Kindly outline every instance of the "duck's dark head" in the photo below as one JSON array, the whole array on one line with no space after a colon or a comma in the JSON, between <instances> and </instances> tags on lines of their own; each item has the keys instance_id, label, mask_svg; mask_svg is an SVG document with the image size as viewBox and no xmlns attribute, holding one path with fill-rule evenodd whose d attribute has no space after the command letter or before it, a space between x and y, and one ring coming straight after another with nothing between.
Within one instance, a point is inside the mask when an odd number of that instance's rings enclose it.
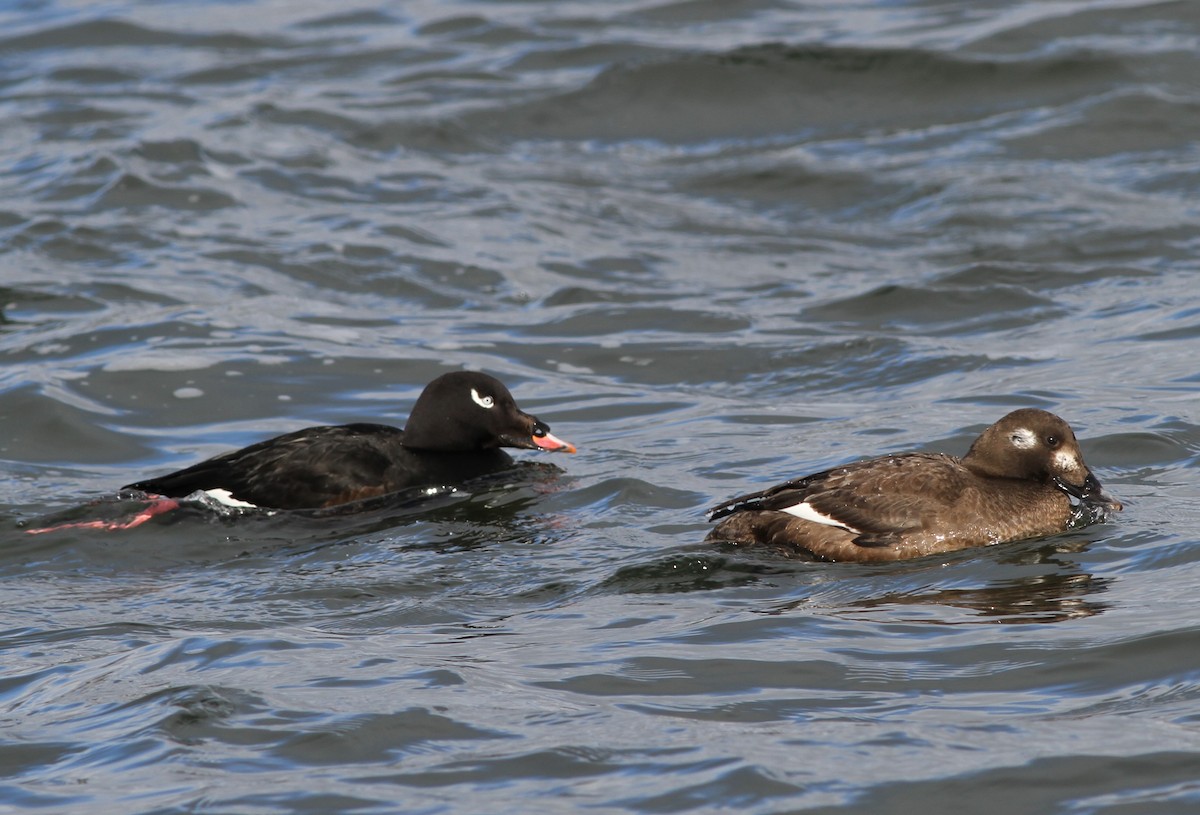
<instances>
[{"instance_id":1,"label":"duck's dark head","mask_svg":"<svg viewBox=\"0 0 1200 815\"><path fill-rule=\"evenodd\" d=\"M551 434L549 426L519 408L508 389L496 378L479 372L459 371L439 376L427 385L414 406L404 432L404 445L414 449L465 452L510 447L575 453L575 447Z\"/></svg>"}]
</instances>

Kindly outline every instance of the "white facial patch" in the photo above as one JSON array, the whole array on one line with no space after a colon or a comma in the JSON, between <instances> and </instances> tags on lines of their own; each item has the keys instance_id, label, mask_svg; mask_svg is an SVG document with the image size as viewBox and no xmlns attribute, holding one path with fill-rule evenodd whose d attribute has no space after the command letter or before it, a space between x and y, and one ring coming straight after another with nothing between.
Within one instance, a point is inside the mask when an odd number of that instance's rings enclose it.
<instances>
[{"instance_id":1,"label":"white facial patch","mask_svg":"<svg viewBox=\"0 0 1200 815\"><path fill-rule=\"evenodd\" d=\"M254 504L234 498L232 494L229 490L218 488L205 490L204 493L217 502L225 506L240 508L258 508Z\"/></svg>"},{"instance_id":2,"label":"white facial patch","mask_svg":"<svg viewBox=\"0 0 1200 815\"><path fill-rule=\"evenodd\" d=\"M471 398L476 404L486 409L490 409L494 407L495 401L493 397L489 395L485 396L481 396L476 389L472 388L471 391Z\"/></svg>"},{"instance_id":3,"label":"white facial patch","mask_svg":"<svg viewBox=\"0 0 1200 815\"><path fill-rule=\"evenodd\" d=\"M1010 438L1014 446L1020 449L1030 449L1034 447L1038 444L1038 439L1037 435L1027 428L1019 428L1013 432Z\"/></svg>"},{"instance_id":4,"label":"white facial patch","mask_svg":"<svg viewBox=\"0 0 1200 815\"><path fill-rule=\"evenodd\" d=\"M781 511L811 522L843 529L855 534L861 531L818 511L807 502L803 502L783 509Z\"/></svg>"},{"instance_id":5,"label":"white facial patch","mask_svg":"<svg viewBox=\"0 0 1200 815\"><path fill-rule=\"evenodd\" d=\"M1065 450L1056 452L1053 458L1054 464L1057 469L1063 471L1076 471L1082 469L1082 461L1073 453Z\"/></svg>"}]
</instances>

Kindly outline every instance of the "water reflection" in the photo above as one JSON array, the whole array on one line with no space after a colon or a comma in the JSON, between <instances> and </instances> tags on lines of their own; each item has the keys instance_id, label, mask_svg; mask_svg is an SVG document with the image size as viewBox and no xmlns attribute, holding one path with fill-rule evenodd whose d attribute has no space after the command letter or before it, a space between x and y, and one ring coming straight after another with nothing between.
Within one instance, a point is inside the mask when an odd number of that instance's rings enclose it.
<instances>
[{"instance_id":1,"label":"water reflection","mask_svg":"<svg viewBox=\"0 0 1200 815\"><path fill-rule=\"evenodd\" d=\"M998 581L990 585L971 589L946 588L914 593L885 593L879 597L861 600L848 604L848 608L869 610L902 606L922 606L939 605L967 609L998 623L1014 624L1035 623L1051 623L1097 615L1108 609L1111 605L1094 599L1094 595L1107 591L1113 580L1080 572L1036 575ZM920 617L919 621L942 625L974 624L977 619L951 620ZM900 614L891 615L901 621L917 621Z\"/></svg>"},{"instance_id":2,"label":"water reflection","mask_svg":"<svg viewBox=\"0 0 1200 815\"><path fill-rule=\"evenodd\" d=\"M563 469L546 462L522 462L508 471L477 479L462 487L418 488L329 508L289 511L239 510L201 499L180 499L172 509L130 526L148 504L145 494L134 491L108 496L41 518L15 521L14 530L0 534L0 548L6 561L20 561L25 568L76 566L89 563L96 568L138 569L157 564L204 563L288 549L322 547L421 523L439 532L427 539L405 542L405 548L470 549L502 539L524 539L554 523L554 518L529 511L547 494L556 491ZM164 549L164 536L171 540Z\"/></svg>"},{"instance_id":3,"label":"water reflection","mask_svg":"<svg viewBox=\"0 0 1200 815\"><path fill-rule=\"evenodd\" d=\"M1031 545L1011 545L990 549L985 553L969 550L950 562L956 569L937 585L890 589L845 603L847 612L889 610L889 620L947 625L972 625L984 617L989 622L1009 624L1050 623L1095 616L1109 609L1111 605L1096 598L1110 589L1114 578L1096 576L1065 555L1084 552L1093 544L1092 540L1079 537L1066 537ZM921 607L964 609L975 613L965 617L933 613L922 615L904 611ZM979 585L962 586L965 571L965 581Z\"/></svg>"}]
</instances>

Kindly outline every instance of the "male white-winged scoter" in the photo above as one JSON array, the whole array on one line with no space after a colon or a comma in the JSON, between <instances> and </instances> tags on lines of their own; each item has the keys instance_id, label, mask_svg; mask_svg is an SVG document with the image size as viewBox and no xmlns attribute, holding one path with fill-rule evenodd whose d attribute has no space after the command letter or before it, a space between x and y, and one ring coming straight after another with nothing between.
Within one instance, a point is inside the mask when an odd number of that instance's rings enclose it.
<instances>
[{"instance_id":1,"label":"male white-winged scoter","mask_svg":"<svg viewBox=\"0 0 1200 815\"><path fill-rule=\"evenodd\" d=\"M403 430L387 425L365 423L313 427L278 436L165 475L132 483L123 488L168 497L184 497L201 490L227 505L276 509L306 509L327 507L420 486L455 484L509 467L513 460L501 447L575 452L575 446L552 435L549 426L519 408L508 389L494 377L478 372L451 372L435 378L421 393Z\"/></svg>"},{"instance_id":2,"label":"male white-winged scoter","mask_svg":"<svg viewBox=\"0 0 1200 815\"><path fill-rule=\"evenodd\" d=\"M1062 418L1037 408L1012 411L979 435L964 458L929 453L907 453L872 458L782 483L763 491L738 497L711 509L709 520L723 519L708 537L714 541L769 544L800 556L823 561L892 561L1055 534L1066 530L1083 508L1096 517L1123 506L1106 494L1084 461L1073 430Z\"/></svg>"}]
</instances>

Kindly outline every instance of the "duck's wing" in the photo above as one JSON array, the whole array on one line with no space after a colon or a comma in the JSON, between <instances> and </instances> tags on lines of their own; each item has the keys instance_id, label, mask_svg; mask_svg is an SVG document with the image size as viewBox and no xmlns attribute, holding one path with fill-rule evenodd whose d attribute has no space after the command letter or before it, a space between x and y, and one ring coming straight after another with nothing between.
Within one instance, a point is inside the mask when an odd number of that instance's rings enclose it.
<instances>
[{"instance_id":1,"label":"duck's wing","mask_svg":"<svg viewBox=\"0 0 1200 815\"><path fill-rule=\"evenodd\" d=\"M948 493L945 486L961 465L956 459L943 455L914 453L870 459L785 482L762 491L740 496L713 508L709 514L710 521L744 511L772 511L786 513L815 523L843 529L855 535L854 542L862 546L886 546L895 543L901 535L920 529L956 496Z\"/></svg>"},{"instance_id":2,"label":"duck's wing","mask_svg":"<svg viewBox=\"0 0 1200 815\"><path fill-rule=\"evenodd\" d=\"M387 476L403 431L384 425L343 425L307 428L217 456L173 473L129 484L124 488L173 497L184 497L199 490L227 492L223 499L265 508L288 509L320 507L380 494L388 489Z\"/></svg>"}]
</instances>

